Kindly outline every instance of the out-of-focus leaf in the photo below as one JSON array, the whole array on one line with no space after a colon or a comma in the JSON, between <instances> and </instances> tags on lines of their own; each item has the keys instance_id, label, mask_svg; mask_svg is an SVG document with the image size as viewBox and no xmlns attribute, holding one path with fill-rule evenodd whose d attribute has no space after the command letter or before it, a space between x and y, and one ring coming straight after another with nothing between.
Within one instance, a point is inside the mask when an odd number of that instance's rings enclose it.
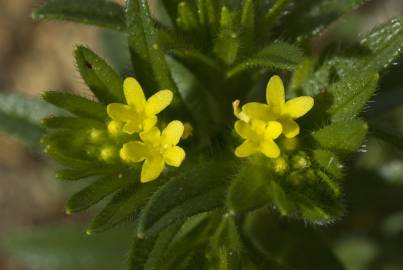
<instances>
[{"instance_id":1,"label":"out-of-focus leaf","mask_svg":"<svg viewBox=\"0 0 403 270\"><path fill-rule=\"evenodd\" d=\"M98 99L101 102L107 104L115 102L120 102L121 104L124 100L123 93L123 82L119 75L100 57L88 48L79 45L75 51L75 58L80 73L87 85Z\"/></svg>"},{"instance_id":2,"label":"out-of-focus leaf","mask_svg":"<svg viewBox=\"0 0 403 270\"><path fill-rule=\"evenodd\" d=\"M353 120L341 122L334 123L319 130L314 132L313 135L314 138L319 145L324 148L335 152L343 155L347 155L357 151L362 144L368 130L368 125L364 121L357 119L353 119Z\"/></svg>"},{"instance_id":3,"label":"out-of-focus leaf","mask_svg":"<svg viewBox=\"0 0 403 270\"><path fill-rule=\"evenodd\" d=\"M105 234L88 237L84 233L85 228L81 225L75 224L61 224L63 225L44 226L28 229L15 229L2 236L2 248L14 258L31 269L52 270L99 270L124 269L130 237L129 239L127 235L129 228L124 228L112 231Z\"/></svg>"},{"instance_id":4,"label":"out-of-focus leaf","mask_svg":"<svg viewBox=\"0 0 403 270\"><path fill-rule=\"evenodd\" d=\"M248 215L245 221L243 229L246 236L253 246L266 257L278 263L288 269L309 270L316 269L345 270L344 266L338 260L331 250L313 231L302 224L295 223L275 215L265 208Z\"/></svg>"},{"instance_id":5,"label":"out-of-focus leaf","mask_svg":"<svg viewBox=\"0 0 403 270\"><path fill-rule=\"evenodd\" d=\"M216 161L205 164L199 163L197 167L190 168L190 170L178 175L169 181L164 185L152 196L140 215L138 231L139 235L153 235L176 220L184 218L222 206L226 184L225 182L232 169L229 164Z\"/></svg>"},{"instance_id":6,"label":"out-of-focus leaf","mask_svg":"<svg viewBox=\"0 0 403 270\"><path fill-rule=\"evenodd\" d=\"M403 49L403 18L396 18L378 27L363 37L361 44L371 50L371 55L363 59L359 66L361 70L371 72L378 72L383 69L389 66L397 57Z\"/></svg>"},{"instance_id":7,"label":"out-of-focus leaf","mask_svg":"<svg viewBox=\"0 0 403 270\"><path fill-rule=\"evenodd\" d=\"M403 151L403 135L398 132L379 128L375 128L371 127L371 135L381 139L399 149L402 151Z\"/></svg>"},{"instance_id":8,"label":"out-of-focus leaf","mask_svg":"<svg viewBox=\"0 0 403 270\"><path fill-rule=\"evenodd\" d=\"M60 111L55 107L42 101L42 100L10 93L0 93L0 131L14 137L32 147L39 149L39 142L43 132L41 125L41 119L49 115Z\"/></svg>"},{"instance_id":9,"label":"out-of-focus leaf","mask_svg":"<svg viewBox=\"0 0 403 270\"><path fill-rule=\"evenodd\" d=\"M95 25L108 28L119 31L125 31L126 27L124 19L124 11L123 7L112 1L106 0L87 0L83 1L79 0L49 0L33 13L33 18L37 20L52 19L70 21L86 24Z\"/></svg>"},{"instance_id":10,"label":"out-of-focus leaf","mask_svg":"<svg viewBox=\"0 0 403 270\"><path fill-rule=\"evenodd\" d=\"M106 111L106 107L100 103L87 99L83 97L71 94L65 92L55 91L49 91L43 94L43 98L48 102L65 110L78 116L86 117L104 121L107 117Z\"/></svg>"},{"instance_id":11,"label":"out-of-focus leaf","mask_svg":"<svg viewBox=\"0 0 403 270\"><path fill-rule=\"evenodd\" d=\"M277 42L270 45L262 50L254 56L237 65L230 69L227 73L227 77L231 77L236 75L241 72L254 68L268 68L293 70L299 64L303 61L303 53L299 48L287 43L283 42Z\"/></svg>"},{"instance_id":12,"label":"out-of-focus leaf","mask_svg":"<svg viewBox=\"0 0 403 270\"><path fill-rule=\"evenodd\" d=\"M93 119L80 117L58 116L54 116L56 117L50 117L43 119L42 123L46 128L53 129L88 129L88 127L99 128L105 128L105 123Z\"/></svg>"}]
</instances>

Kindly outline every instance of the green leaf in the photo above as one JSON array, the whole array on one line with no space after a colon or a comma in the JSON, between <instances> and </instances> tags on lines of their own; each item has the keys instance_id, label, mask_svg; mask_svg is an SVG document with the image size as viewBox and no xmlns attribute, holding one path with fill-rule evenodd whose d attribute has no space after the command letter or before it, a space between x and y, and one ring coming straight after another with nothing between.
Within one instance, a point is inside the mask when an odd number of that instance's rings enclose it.
<instances>
[{"instance_id":1,"label":"green leaf","mask_svg":"<svg viewBox=\"0 0 403 270\"><path fill-rule=\"evenodd\" d=\"M216 0L197 0L197 4L199 19L200 24L202 25L207 33L209 33L211 38L214 37L218 30L219 14L219 8L218 1Z\"/></svg>"},{"instance_id":2,"label":"green leaf","mask_svg":"<svg viewBox=\"0 0 403 270\"><path fill-rule=\"evenodd\" d=\"M268 204L272 203L277 206L279 210L282 214L286 214L291 211L293 206L290 203L283 190L275 181L276 176L267 172L267 168L259 168L256 159L249 164L245 164L241 168L241 170L231 184L228 190L227 198L226 198L229 211L235 213L253 210Z\"/></svg>"},{"instance_id":3,"label":"green leaf","mask_svg":"<svg viewBox=\"0 0 403 270\"><path fill-rule=\"evenodd\" d=\"M126 220L130 217L135 214L137 210L145 204L148 198L151 194L160 184L156 181L144 184L132 184L118 192L105 207L95 218L86 232L91 233L98 233L112 228L118 224Z\"/></svg>"},{"instance_id":4,"label":"green leaf","mask_svg":"<svg viewBox=\"0 0 403 270\"><path fill-rule=\"evenodd\" d=\"M110 174L115 171L116 171L116 168L107 166L105 166L105 164L100 165L102 164L93 163L87 166L82 166L86 164L84 163L78 163L80 164L80 168L70 169L61 169L56 171L56 178L67 181L75 181L94 176L109 174ZM73 160L70 159L68 162L68 166L71 166ZM74 160L74 162L79 162L82 160Z\"/></svg>"},{"instance_id":5,"label":"green leaf","mask_svg":"<svg viewBox=\"0 0 403 270\"><path fill-rule=\"evenodd\" d=\"M378 27L363 37L361 44L371 50L371 54L368 56L363 58L359 66L360 70L371 72L378 72L387 67L397 58L403 49L403 20L400 18L395 18L384 24Z\"/></svg>"},{"instance_id":6,"label":"green leaf","mask_svg":"<svg viewBox=\"0 0 403 270\"><path fill-rule=\"evenodd\" d=\"M348 120L353 118L361 112L368 101L373 95L378 84L379 74L373 74L369 75L365 74L363 75L358 75L347 80L341 81L330 86L328 90L332 98L332 104L327 111L331 115L331 120L335 122L340 121Z\"/></svg>"},{"instance_id":7,"label":"green leaf","mask_svg":"<svg viewBox=\"0 0 403 270\"><path fill-rule=\"evenodd\" d=\"M54 105L74 114L78 116L86 117L98 120L104 121L107 117L106 110L105 106L99 103L90 100L83 97L63 92L55 91L49 91L43 94L43 98L48 102Z\"/></svg>"},{"instance_id":8,"label":"green leaf","mask_svg":"<svg viewBox=\"0 0 403 270\"><path fill-rule=\"evenodd\" d=\"M299 48L287 43L283 42L277 42L270 45L263 49L258 53L254 56L250 58L230 69L227 73L227 77L231 77L236 75L247 70L254 68L264 68L268 69L275 68L282 69L291 70L295 69L298 64L303 61L303 53Z\"/></svg>"},{"instance_id":9,"label":"green leaf","mask_svg":"<svg viewBox=\"0 0 403 270\"><path fill-rule=\"evenodd\" d=\"M75 169L82 170L86 170L92 167L96 167L100 165L95 162L93 162L68 155L68 153L67 153L58 147L51 145L47 145L45 149L45 153L51 157L59 163L59 164L67 166ZM48 141L45 137L43 142L48 143Z\"/></svg>"},{"instance_id":10,"label":"green leaf","mask_svg":"<svg viewBox=\"0 0 403 270\"><path fill-rule=\"evenodd\" d=\"M340 154L344 156L352 153L358 150L362 144L368 131L368 127L367 123L361 120L357 119L347 121L334 123L323 128L317 131L313 132L313 137L318 144L322 147Z\"/></svg>"},{"instance_id":11,"label":"green leaf","mask_svg":"<svg viewBox=\"0 0 403 270\"><path fill-rule=\"evenodd\" d=\"M59 116L55 116L53 117L45 118L42 123L44 127L51 129L88 129L89 127L94 128L104 129L105 127L105 123L93 119L80 117L71 117Z\"/></svg>"},{"instance_id":12,"label":"green leaf","mask_svg":"<svg viewBox=\"0 0 403 270\"><path fill-rule=\"evenodd\" d=\"M0 93L0 132L7 134L32 147L39 150L40 146L39 142L43 132L41 125L41 119L51 114L60 112L57 108L42 101L42 100L11 93Z\"/></svg>"},{"instance_id":13,"label":"green leaf","mask_svg":"<svg viewBox=\"0 0 403 270\"><path fill-rule=\"evenodd\" d=\"M101 58L88 48L79 45L75 51L75 58L80 73L87 85L98 99L100 101L106 104L116 102L122 103L124 101L123 92L123 82L119 75Z\"/></svg>"},{"instance_id":14,"label":"green leaf","mask_svg":"<svg viewBox=\"0 0 403 270\"><path fill-rule=\"evenodd\" d=\"M181 30L185 32L190 32L197 31L199 27L199 23L197 19L197 15L189 3L185 2L181 2L178 6L178 17L176 21L176 23Z\"/></svg>"},{"instance_id":15,"label":"green leaf","mask_svg":"<svg viewBox=\"0 0 403 270\"><path fill-rule=\"evenodd\" d=\"M303 224L296 223L280 217L271 213L267 209L263 209L248 215L245 220L243 230L246 237L257 250L266 258L268 258L284 267L279 269L289 269L308 270L317 269L340 270L344 270L344 267L323 240L318 237L312 229L308 228Z\"/></svg>"},{"instance_id":16,"label":"green leaf","mask_svg":"<svg viewBox=\"0 0 403 270\"><path fill-rule=\"evenodd\" d=\"M126 175L118 174L103 177L95 181L91 184L82 190L72 196L69 200L66 207L66 212L70 213L82 211L88 208L101 200L112 193L134 181L134 176L131 174L124 174Z\"/></svg>"},{"instance_id":17,"label":"green leaf","mask_svg":"<svg viewBox=\"0 0 403 270\"><path fill-rule=\"evenodd\" d=\"M154 247L149 254L149 255L144 267L144 270L157 270L161 269L160 265L165 263L164 260L164 256L163 256L166 252L173 239L183 223L184 222L178 221L171 225L159 233L158 237L155 242Z\"/></svg>"},{"instance_id":18,"label":"green leaf","mask_svg":"<svg viewBox=\"0 0 403 270\"><path fill-rule=\"evenodd\" d=\"M226 203L230 213L243 213L257 209L265 206L273 208L282 215L304 220L318 225L329 223L339 216L343 208L341 202L341 192L339 184L322 171L313 167L310 169L294 169L288 173L283 175L275 174L272 166L263 155L251 160L244 164L237 176L232 182L227 195Z\"/></svg>"},{"instance_id":19,"label":"green leaf","mask_svg":"<svg viewBox=\"0 0 403 270\"><path fill-rule=\"evenodd\" d=\"M400 150L403 151L403 138L402 134L399 133L401 132L391 130L389 129L381 128L371 127L371 135L381 139L386 142Z\"/></svg>"},{"instance_id":20,"label":"green leaf","mask_svg":"<svg viewBox=\"0 0 403 270\"><path fill-rule=\"evenodd\" d=\"M169 181L158 190L151 198L143 210L140 216L138 234L147 236L153 235L176 220L188 217L196 214L214 209L222 205L223 195L225 191L225 181L231 170L227 164L220 164L217 160L215 164L211 162L205 164L199 163L196 168L192 168L188 171L178 175Z\"/></svg>"},{"instance_id":21,"label":"green leaf","mask_svg":"<svg viewBox=\"0 0 403 270\"><path fill-rule=\"evenodd\" d=\"M119 31L125 31L126 29L124 18L124 12L123 7L109 0L87 0L83 1L79 0L48 0L32 14L33 18L37 20L52 19L70 21L86 24L95 25L108 28Z\"/></svg>"},{"instance_id":22,"label":"green leaf","mask_svg":"<svg viewBox=\"0 0 403 270\"><path fill-rule=\"evenodd\" d=\"M342 172L343 167L338 158L335 154L329 151L325 150L314 150L313 155L314 159L321 168L326 172L330 174L340 180L343 176L343 170Z\"/></svg>"},{"instance_id":23,"label":"green leaf","mask_svg":"<svg viewBox=\"0 0 403 270\"><path fill-rule=\"evenodd\" d=\"M239 52L240 46L240 36L239 31L236 26L234 22L234 14L230 11L228 7L223 6L221 10L220 25L219 33L214 42L214 46L213 51L216 56L220 59L227 65L232 65L237 58Z\"/></svg>"},{"instance_id":24,"label":"green leaf","mask_svg":"<svg viewBox=\"0 0 403 270\"><path fill-rule=\"evenodd\" d=\"M241 25L242 29L241 33L242 37L241 38L243 46L247 48L251 47L253 43L255 35L255 8L254 1L252 0L245 0L242 7L241 16Z\"/></svg>"},{"instance_id":25,"label":"green leaf","mask_svg":"<svg viewBox=\"0 0 403 270\"><path fill-rule=\"evenodd\" d=\"M62 222L64 223L49 225L32 226L25 228L10 228L7 233L2 236L1 247L4 251L15 259L21 267L26 267L30 269L53 270L101 270L122 269L122 265L124 260L124 251L128 249L130 245L130 238L126 236L131 229L126 227L114 230L101 235L96 235L89 237L84 234L85 227L77 222L71 223Z\"/></svg>"},{"instance_id":26,"label":"green leaf","mask_svg":"<svg viewBox=\"0 0 403 270\"><path fill-rule=\"evenodd\" d=\"M128 0L126 13L129 39L129 46L132 56L135 71L140 82L144 82L151 91L156 91L160 89L170 89L176 94L174 98L174 104L179 102L180 98L176 85L172 78L171 73L160 45L158 41L158 31L154 26L149 11L147 0Z\"/></svg>"}]
</instances>

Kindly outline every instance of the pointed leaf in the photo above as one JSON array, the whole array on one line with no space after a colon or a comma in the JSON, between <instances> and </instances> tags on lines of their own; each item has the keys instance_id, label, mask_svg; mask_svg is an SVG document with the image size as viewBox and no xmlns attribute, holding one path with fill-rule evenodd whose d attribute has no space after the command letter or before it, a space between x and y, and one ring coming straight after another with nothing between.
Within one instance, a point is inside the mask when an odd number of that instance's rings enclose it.
<instances>
[{"instance_id":1,"label":"pointed leaf","mask_svg":"<svg viewBox=\"0 0 403 270\"><path fill-rule=\"evenodd\" d=\"M368 131L368 127L367 123L359 119L349 120L350 121L340 122L334 123L321 129L312 133L313 137L320 146L340 154L344 156L352 153L358 150L362 144Z\"/></svg>"},{"instance_id":2,"label":"pointed leaf","mask_svg":"<svg viewBox=\"0 0 403 270\"><path fill-rule=\"evenodd\" d=\"M200 164L196 167L175 177L164 185L153 195L140 215L139 224L139 235L153 235L176 220L184 218L222 206L222 201L225 190L225 180L231 169L225 164L219 164L218 162L215 164L210 163L206 164Z\"/></svg>"},{"instance_id":3,"label":"pointed leaf","mask_svg":"<svg viewBox=\"0 0 403 270\"><path fill-rule=\"evenodd\" d=\"M130 185L126 188L114 195L114 196L111 200L99 214L95 218L86 232L91 232L98 233L112 228L118 224L124 221L130 217L145 204L148 198L151 194L160 184L156 181L144 184L136 184Z\"/></svg>"},{"instance_id":4,"label":"pointed leaf","mask_svg":"<svg viewBox=\"0 0 403 270\"><path fill-rule=\"evenodd\" d=\"M339 82L332 85L331 86L328 91L332 97L332 104L327 111L330 115L333 122L339 121L348 120L353 118L361 112L368 101L373 95L378 82L379 74L363 75L359 75Z\"/></svg>"},{"instance_id":5,"label":"pointed leaf","mask_svg":"<svg viewBox=\"0 0 403 270\"><path fill-rule=\"evenodd\" d=\"M147 0L128 0L127 5L126 13L129 38L129 46L132 55L135 71L140 82L145 82L146 87L152 87L147 91L156 91L160 89L169 89L175 93L174 104L180 100L180 96L177 90L177 88L172 78L170 70L167 63L163 52L158 40L158 32L154 26L149 10Z\"/></svg>"},{"instance_id":6,"label":"pointed leaf","mask_svg":"<svg viewBox=\"0 0 403 270\"><path fill-rule=\"evenodd\" d=\"M123 91L123 82L119 75L101 58L88 48L79 45L75 51L75 58L80 73L87 85L98 99L100 101L106 104L116 102L124 102Z\"/></svg>"},{"instance_id":7,"label":"pointed leaf","mask_svg":"<svg viewBox=\"0 0 403 270\"><path fill-rule=\"evenodd\" d=\"M79 192L73 195L69 200L66 207L66 212L70 213L82 211L88 208L101 200L112 193L134 181L133 175L126 175L116 174L114 175L106 176L97 180Z\"/></svg>"},{"instance_id":8,"label":"pointed leaf","mask_svg":"<svg viewBox=\"0 0 403 270\"><path fill-rule=\"evenodd\" d=\"M87 117L103 121L107 118L106 110L105 106L99 103L90 100L83 97L71 94L65 92L53 91L49 91L43 94L43 98L48 102L54 105L74 114L78 116Z\"/></svg>"},{"instance_id":9,"label":"pointed leaf","mask_svg":"<svg viewBox=\"0 0 403 270\"><path fill-rule=\"evenodd\" d=\"M39 20L50 19L70 21L86 24L95 25L108 28L119 31L125 31L126 28L124 20L124 12L123 7L111 1L105 0L87 0L83 1L79 0L48 0L39 8L32 15L34 19Z\"/></svg>"},{"instance_id":10,"label":"pointed leaf","mask_svg":"<svg viewBox=\"0 0 403 270\"><path fill-rule=\"evenodd\" d=\"M363 37L361 44L367 47L371 50L371 55L364 58L359 66L361 70L371 72L378 72L387 67L397 58L403 49L403 18L395 18L384 24L378 27Z\"/></svg>"},{"instance_id":11,"label":"pointed leaf","mask_svg":"<svg viewBox=\"0 0 403 270\"><path fill-rule=\"evenodd\" d=\"M105 127L105 123L93 119L80 117L72 117L56 116L58 117L53 117L45 118L42 123L44 127L51 129L88 129L89 127L94 128L104 129Z\"/></svg>"},{"instance_id":12,"label":"pointed leaf","mask_svg":"<svg viewBox=\"0 0 403 270\"><path fill-rule=\"evenodd\" d=\"M258 68L269 69L274 68L291 70L295 69L298 64L303 61L303 54L299 48L287 43L282 42L278 42L270 45L262 50L254 56L237 65L231 69L227 73L227 77L231 77L236 75L247 70L254 68Z\"/></svg>"}]
</instances>

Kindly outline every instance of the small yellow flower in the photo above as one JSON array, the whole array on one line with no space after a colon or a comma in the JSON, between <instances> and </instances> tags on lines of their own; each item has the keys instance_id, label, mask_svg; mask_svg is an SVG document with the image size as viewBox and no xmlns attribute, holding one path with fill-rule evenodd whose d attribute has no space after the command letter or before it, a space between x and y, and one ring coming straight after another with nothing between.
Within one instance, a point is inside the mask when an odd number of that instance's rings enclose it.
<instances>
[{"instance_id":1,"label":"small yellow flower","mask_svg":"<svg viewBox=\"0 0 403 270\"><path fill-rule=\"evenodd\" d=\"M157 121L156 115L166 108L171 102L174 94L169 90L161 90L146 100L144 93L140 85L136 79L130 77L125 79L123 86L124 93L127 104L114 103L107 105L107 113L113 120L125 123L123 127L123 131L129 134L143 131L147 131L154 127Z\"/></svg>"},{"instance_id":2,"label":"small yellow flower","mask_svg":"<svg viewBox=\"0 0 403 270\"><path fill-rule=\"evenodd\" d=\"M233 102L234 112L238 119L248 122L252 119L262 120L266 122L271 121L276 121L281 122L283 133L287 138L293 138L299 134L300 130L299 125L294 120L301 117L311 110L314 104L314 99L309 96L303 96L291 99L286 102L285 99L285 92L283 82L279 76L275 75L269 81L266 90L266 98L267 104L254 102L248 103L243 106L241 111L239 108L239 101Z\"/></svg>"},{"instance_id":3,"label":"small yellow flower","mask_svg":"<svg viewBox=\"0 0 403 270\"><path fill-rule=\"evenodd\" d=\"M152 127L149 131L140 133L140 137L142 141L134 141L124 144L120 152L120 157L124 160L130 162L138 162L145 161L142 167L141 178L141 182L148 182L158 178L164 169L166 164L175 167L179 167L185 158L185 152L181 147L177 146L184 131L184 125L179 121L176 120L169 123L165 129L161 132L157 127Z\"/></svg>"},{"instance_id":4,"label":"small yellow flower","mask_svg":"<svg viewBox=\"0 0 403 270\"><path fill-rule=\"evenodd\" d=\"M277 158L280 154L280 150L274 140L280 136L282 131L282 127L280 123L275 121L270 121L266 122L261 120L252 119L249 123L241 120L236 121L235 125L235 129L238 134L246 140L240 145L236 149L234 154L238 157L246 157L256 153L260 152L270 158Z\"/></svg>"}]
</instances>

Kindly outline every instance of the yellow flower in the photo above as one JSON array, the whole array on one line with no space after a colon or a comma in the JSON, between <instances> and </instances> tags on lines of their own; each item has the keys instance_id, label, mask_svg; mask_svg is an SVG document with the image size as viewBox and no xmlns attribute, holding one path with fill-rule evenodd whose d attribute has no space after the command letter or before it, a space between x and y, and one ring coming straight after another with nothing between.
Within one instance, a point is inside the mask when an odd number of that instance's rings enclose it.
<instances>
[{"instance_id":1,"label":"yellow flower","mask_svg":"<svg viewBox=\"0 0 403 270\"><path fill-rule=\"evenodd\" d=\"M238 134L246 140L240 145L236 149L234 154L238 157L246 157L256 153L260 152L270 158L277 158L280 154L280 150L274 140L280 136L282 131L282 127L280 123L275 121L270 121L266 122L261 120L252 119L249 123L241 120L236 121L235 125L235 129Z\"/></svg>"},{"instance_id":2,"label":"yellow flower","mask_svg":"<svg viewBox=\"0 0 403 270\"><path fill-rule=\"evenodd\" d=\"M107 113L113 120L125 123L122 130L127 133L130 134L143 131L147 131L154 127L157 121L156 115L166 108L171 102L174 94L169 90L161 90L146 100L144 93L140 85L136 79L130 77L125 79L123 86L124 93L127 104L114 103L107 105Z\"/></svg>"},{"instance_id":3,"label":"yellow flower","mask_svg":"<svg viewBox=\"0 0 403 270\"><path fill-rule=\"evenodd\" d=\"M120 152L120 156L123 160L131 162L138 162L145 161L142 167L141 178L141 182L148 182L157 178L165 168L165 164L176 167L179 167L185 158L185 152L181 147L177 146L184 131L184 125L179 121L176 120L169 123L165 129L161 132L157 127L153 127L149 131L140 133L140 137L142 141L134 141L124 144Z\"/></svg>"},{"instance_id":4,"label":"yellow flower","mask_svg":"<svg viewBox=\"0 0 403 270\"><path fill-rule=\"evenodd\" d=\"M283 134L288 138L293 138L299 134L300 130L299 125L294 120L301 117L311 110L314 104L314 99L309 96L303 96L291 99L286 102L285 99L285 92L283 82L279 76L275 75L269 81L266 90L266 98L267 104L254 102L248 103L243 106L241 111L239 108L239 101L235 101L233 104L234 110L234 114L241 120L248 122L253 119L265 121L266 122L274 120L280 122L282 126Z\"/></svg>"}]
</instances>

